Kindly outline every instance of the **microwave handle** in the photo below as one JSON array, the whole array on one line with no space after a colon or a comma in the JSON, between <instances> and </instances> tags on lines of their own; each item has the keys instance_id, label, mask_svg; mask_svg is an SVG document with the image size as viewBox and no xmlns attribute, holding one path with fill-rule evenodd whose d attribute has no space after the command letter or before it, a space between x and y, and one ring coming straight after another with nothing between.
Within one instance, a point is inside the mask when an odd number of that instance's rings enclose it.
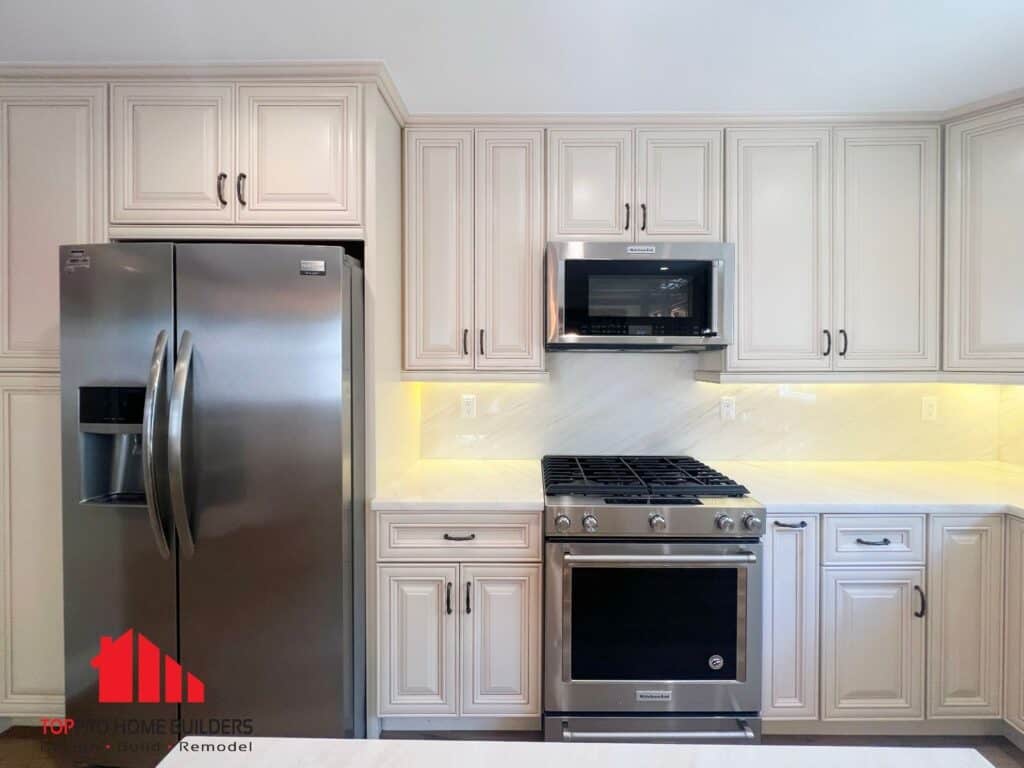
<instances>
[{"instance_id":1,"label":"microwave handle","mask_svg":"<svg viewBox=\"0 0 1024 768\"><path fill-rule=\"evenodd\" d=\"M649 555L578 555L567 553L563 555L563 561L570 564L574 563L585 564L684 564L707 565L727 565L731 564L744 565L757 563L757 555L751 552L740 552L735 554Z\"/></svg>"}]
</instances>

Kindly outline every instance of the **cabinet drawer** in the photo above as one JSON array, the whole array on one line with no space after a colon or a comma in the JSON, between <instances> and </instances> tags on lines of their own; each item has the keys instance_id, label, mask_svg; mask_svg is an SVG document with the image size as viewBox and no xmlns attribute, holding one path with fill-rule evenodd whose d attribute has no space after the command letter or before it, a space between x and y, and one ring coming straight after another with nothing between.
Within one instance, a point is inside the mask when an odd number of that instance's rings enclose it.
<instances>
[{"instance_id":1,"label":"cabinet drawer","mask_svg":"<svg viewBox=\"0 0 1024 768\"><path fill-rule=\"evenodd\" d=\"M925 560L925 517L921 515L884 516L880 515L853 516L841 515L827 515L824 520L822 561L824 565L870 563L895 564L923 564Z\"/></svg>"},{"instance_id":2,"label":"cabinet drawer","mask_svg":"<svg viewBox=\"0 0 1024 768\"><path fill-rule=\"evenodd\" d=\"M378 554L380 560L511 560L538 561L541 557L540 513L469 512L465 513L445 512L380 512L378 519Z\"/></svg>"}]
</instances>

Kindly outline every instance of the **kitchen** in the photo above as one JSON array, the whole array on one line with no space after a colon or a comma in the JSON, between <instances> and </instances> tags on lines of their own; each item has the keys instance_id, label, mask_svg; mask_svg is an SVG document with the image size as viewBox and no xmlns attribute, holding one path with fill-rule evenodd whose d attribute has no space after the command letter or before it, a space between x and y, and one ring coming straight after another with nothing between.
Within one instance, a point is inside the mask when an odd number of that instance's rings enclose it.
<instances>
[{"instance_id":1,"label":"kitchen","mask_svg":"<svg viewBox=\"0 0 1024 768\"><path fill-rule=\"evenodd\" d=\"M637 73L576 69L576 82L530 94L528 73L466 66L456 82L374 36L326 51L298 32L324 9L291 23L269 7L252 11L281 34L272 56L235 41L229 55L214 54L216 17L181 19L171 6L136 16L139 40L39 39L43 11L23 4L0 39L0 552L0 751L83 745L117 753L83 760L101 765L155 765L87 727L105 719L187 724L158 735L165 754L180 736L254 740L270 756L274 737L390 740L419 738L534 740L521 749L580 747L559 760L709 749L804 750L803 744L897 745L934 763L947 747L978 746L990 760L1020 761L1024 735L1024 328L1019 299L1024 140L1023 63L1012 45L993 69L966 29L1003 39L1021 15L997 5L947 13L943 28L960 46L959 75L925 54L932 33L894 10L891 24L918 42L915 77L886 84L836 65L827 83L805 82L781 60L768 67L788 88L723 63L715 93ZM124 698L104 700L103 662L138 641L138 668ZM682 11L660 11L628 27L636 39L664 40ZM752 24L738 3L693 13L688 22ZM485 20L458 2L426 23L438 47L443 24ZM189 26L200 48L174 52L155 19ZM510 29L487 32L513 49L527 11L501 8ZM867 33L845 10L803 9ZM760 20L802 41L802 21ZM445 63L487 58L477 42ZM862 37L883 66L893 46ZM613 30L623 19L611 10L592 21ZM781 49L760 37L746 56ZM172 752L169 765L214 758Z\"/></svg>"}]
</instances>

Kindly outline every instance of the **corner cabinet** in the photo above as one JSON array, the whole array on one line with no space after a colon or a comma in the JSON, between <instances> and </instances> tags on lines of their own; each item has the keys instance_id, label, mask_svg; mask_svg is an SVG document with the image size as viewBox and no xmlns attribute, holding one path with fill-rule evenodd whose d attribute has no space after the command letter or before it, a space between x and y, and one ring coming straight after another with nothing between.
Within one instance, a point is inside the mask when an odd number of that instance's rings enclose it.
<instances>
[{"instance_id":1,"label":"corner cabinet","mask_svg":"<svg viewBox=\"0 0 1024 768\"><path fill-rule=\"evenodd\" d=\"M56 371L59 366L59 277L55 258L60 244L105 241L107 232L106 179L106 89L104 85L39 83L31 85L0 85L0 371Z\"/></svg>"},{"instance_id":2,"label":"corner cabinet","mask_svg":"<svg viewBox=\"0 0 1024 768\"><path fill-rule=\"evenodd\" d=\"M763 698L762 716L767 719L818 719L818 609L819 595L818 520L816 515L803 516L770 516L764 538Z\"/></svg>"},{"instance_id":3,"label":"corner cabinet","mask_svg":"<svg viewBox=\"0 0 1024 768\"><path fill-rule=\"evenodd\" d=\"M362 86L296 83L114 83L111 90L112 109L111 221L116 224L192 224L359 225L362 221Z\"/></svg>"},{"instance_id":4,"label":"corner cabinet","mask_svg":"<svg viewBox=\"0 0 1024 768\"><path fill-rule=\"evenodd\" d=\"M555 129L549 132L547 184L549 240L634 241L716 241L721 239L722 130L705 129L614 129Z\"/></svg>"},{"instance_id":5,"label":"corner cabinet","mask_svg":"<svg viewBox=\"0 0 1024 768\"><path fill-rule=\"evenodd\" d=\"M406 131L405 149L406 241L405 266L405 338L404 367L408 370L439 371L540 370L543 365L543 177L543 131L504 129L457 130L413 129Z\"/></svg>"},{"instance_id":6,"label":"corner cabinet","mask_svg":"<svg viewBox=\"0 0 1024 768\"><path fill-rule=\"evenodd\" d=\"M956 371L1024 372L1024 325L1021 321L1020 285L1024 282L1024 216L1024 164L1020 159L1024 150L1024 105L985 113L975 118L952 123L946 127L946 328L945 369Z\"/></svg>"}]
</instances>

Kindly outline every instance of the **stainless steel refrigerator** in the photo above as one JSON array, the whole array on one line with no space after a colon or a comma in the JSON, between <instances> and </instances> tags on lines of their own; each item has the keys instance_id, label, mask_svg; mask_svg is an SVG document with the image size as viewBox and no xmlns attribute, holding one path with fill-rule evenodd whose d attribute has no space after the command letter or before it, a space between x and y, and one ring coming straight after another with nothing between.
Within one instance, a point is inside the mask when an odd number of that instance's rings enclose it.
<instances>
[{"instance_id":1,"label":"stainless steel refrigerator","mask_svg":"<svg viewBox=\"0 0 1024 768\"><path fill-rule=\"evenodd\" d=\"M339 246L275 244L149 242L70 246L60 248L64 587L67 716L76 720L72 745L81 761L120 766L153 766L174 739L158 722L188 731L241 736L361 737L365 732L364 564L363 287L361 267ZM157 703L143 667L141 651L134 656L132 702L99 702L97 658L103 637L117 638L131 628L203 683L204 694L178 704L173 682L162 678Z\"/></svg>"}]
</instances>

